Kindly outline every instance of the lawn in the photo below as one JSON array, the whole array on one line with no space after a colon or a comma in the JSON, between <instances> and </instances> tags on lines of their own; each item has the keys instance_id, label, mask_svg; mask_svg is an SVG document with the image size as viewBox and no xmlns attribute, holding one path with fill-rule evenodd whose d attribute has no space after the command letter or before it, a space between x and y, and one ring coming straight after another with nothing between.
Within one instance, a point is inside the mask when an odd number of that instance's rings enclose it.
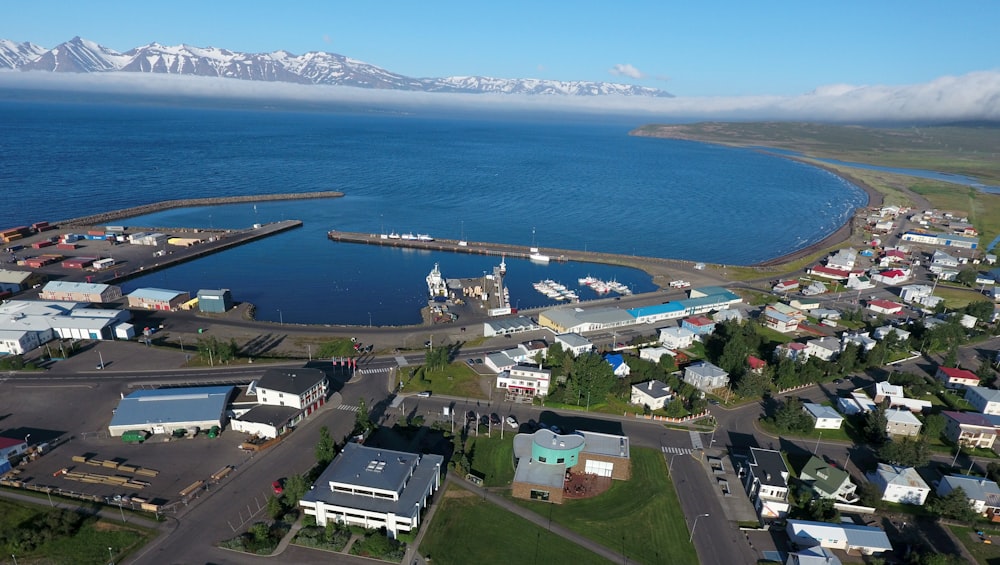
<instances>
[{"instance_id":1,"label":"lawn","mask_svg":"<svg viewBox=\"0 0 1000 565\"><path fill-rule=\"evenodd\" d=\"M984 544L976 533L976 529L971 527L954 526L948 526L958 539L975 559L978 564L985 565L997 562L1000 558L1000 532L989 528L983 531L992 539L993 544Z\"/></svg>"},{"instance_id":2,"label":"lawn","mask_svg":"<svg viewBox=\"0 0 1000 565\"><path fill-rule=\"evenodd\" d=\"M608 562L583 548L494 505L459 487L450 486L442 495L440 504L420 546L420 552L435 564L446 565L491 564L498 563L543 563L547 565L574 565L603 564Z\"/></svg>"},{"instance_id":3,"label":"lawn","mask_svg":"<svg viewBox=\"0 0 1000 565\"><path fill-rule=\"evenodd\" d=\"M0 544L5 555L16 554L20 562L29 563L37 562L75 564L103 564L108 562L110 548L116 562L120 561L127 555L147 541L151 533L143 528L90 517L85 519L77 532L70 536L56 536L30 551L25 551L8 543ZM37 517L46 515L51 510L46 506L38 506L27 503L16 503L0 499L0 529L14 535L19 527L35 521Z\"/></svg>"},{"instance_id":4,"label":"lawn","mask_svg":"<svg viewBox=\"0 0 1000 565\"><path fill-rule=\"evenodd\" d=\"M552 520L616 551L621 551L623 546L627 557L641 563L698 564L695 548L683 538L689 536L689 530L673 485L667 475L666 463L661 453L654 449L633 447L631 451L632 477L626 481L614 481L609 491L595 498L579 500L568 500L564 504L547 506L543 503L518 500L520 504L538 513L551 512Z\"/></svg>"},{"instance_id":5,"label":"lawn","mask_svg":"<svg viewBox=\"0 0 1000 565\"><path fill-rule=\"evenodd\" d=\"M496 486L509 486L514 478L513 455L513 438L518 431L508 428L504 433L503 439L500 438L500 430L494 429L490 438L484 435L469 438L468 445L472 453L471 462L472 473L484 480L484 485L489 487Z\"/></svg>"},{"instance_id":6,"label":"lawn","mask_svg":"<svg viewBox=\"0 0 1000 565\"><path fill-rule=\"evenodd\" d=\"M466 363L454 363L449 365L442 371L427 372L424 367L417 368L412 378L405 379L404 391L413 393L423 391L430 391L434 393L449 396L471 398L487 398L480 385L481 376L474 371Z\"/></svg>"}]
</instances>

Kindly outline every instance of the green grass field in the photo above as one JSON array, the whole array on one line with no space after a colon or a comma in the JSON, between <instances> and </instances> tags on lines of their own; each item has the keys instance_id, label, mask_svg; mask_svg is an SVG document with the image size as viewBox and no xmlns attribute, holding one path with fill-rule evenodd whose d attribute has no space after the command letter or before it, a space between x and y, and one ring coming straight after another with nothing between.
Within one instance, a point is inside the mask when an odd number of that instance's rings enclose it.
<instances>
[{"instance_id":1,"label":"green grass field","mask_svg":"<svg viewBox=\"0 0 1000 565\"><path fill-rule=\"evenodd\" d=\"M78 565L88 564L103 565L109 561L109 547L116 563L146 542L152 533L142 528L95 518L87 518L75 535L68 537L56 537L43 543L31 551L25 551L11 543L0 545L5 555L17 555L18 563L36 563ZM0 500L0 529L12 532L21 525L48 511L48 507Z\"/></svg>"},{"instance_id":2,"label":"green grass field","mask_svg":"<svg viewBox=\"0 0 1000 565\"><path fill-rule=\"evenodd\" d=\"M530 564L563 565L607 564L606 560L587 550L492 504L458 487L451 486L443 493L441 502L420 546L421 553L433 563L443 565Z\"/></svg>"},{"instance_id":3,"label":"green grass field","mask_svg":"<svg viewBox=\"0 0 1000 565\"><path fill-rule=\"evenodd\" d=\"M1000 561L1000 530L996 530L992 528L987 528L984 532L988 534L993 543L987 545L981 541L974 528L962 526L947 526L955 536L964 546L975 559L977 564L986 565L990 565Z\"/></svg>"},{"instance_id":4,"label":"green grass field","mask_svg":"<svg viewBox=\"0 0 1000 565\"><path fill-rule=\"evenodd\" d=\"M689 531L673 485L667 475L666 463L661 453L655 449L633 447L631 451L632 477L627 481L614 481L610 490L599 496L589 499L567 501L563 504L547 507L542 503L517 500L525 507L540 513L551 511L553 520L609 548L622 552L623 544L626 556L640 563L669 563L677 565L698 564L695 548L688 541Z\"/></svg>"},{"instance_id":5,"label":"green grass field","mask_svg":"<svg viewBox=\"0 0 1000 565\"><path fill-rule=\"evenodd\" d=\"M425 371L423 367L419 368L412 379L406 380L404 392L411 393L423 391L431 391L436 394L451 396L471 398L487 398L480 385L481 376L476 373L465 363L454 363L447 366L443 371L429 372Z\"/></svg>"},{"instance_id":6,"label":"green grass field","mask_svg":"<svg viewBox=\"0 0 1000 565\"><path fill-rule=\"evenodd\" d=\"M471 468L473 473L484 480L484 485L489 487L498 486L509 486L514 478L513 455L513 439L517 431L509 428L504 431L504 438L500 438L500 430L494 429L491 437L482 436L469 438L469 444L472 454Z\"/></svg>"}]
</instances>

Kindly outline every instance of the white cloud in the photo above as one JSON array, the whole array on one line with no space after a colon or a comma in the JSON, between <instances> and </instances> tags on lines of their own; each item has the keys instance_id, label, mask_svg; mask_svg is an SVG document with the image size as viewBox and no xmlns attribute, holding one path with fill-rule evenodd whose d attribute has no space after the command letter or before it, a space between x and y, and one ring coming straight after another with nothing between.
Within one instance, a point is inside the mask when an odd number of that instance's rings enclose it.
<instances>
[{"instance_id":1,"label":"white cloud","mask_svg":"<svg viewBox=\"0 0 1000 565\"><path fill-rule=\"evenodd\" d=\"M314 86L189 76L127 73L95 73L85 74L0 71L0 89L42 90L57 94L69 91L144 96L168 95L172 101L179 95L220 99L280 101L292 104L303 102L313 105L358 104L409 110L423 108L466 110L483 109L518 111L565 111L634 115L649 119L694 120L797 120L859 122L982 120L1000 120L1000 71L981 71L959 76L945 76L926 83L900 86L827 85L797 96L688 97L660 98L603 96L597 97L525 96L428 93L378 90L332 86Z\"/></svg>"},{"instance_id":2,"label":"white cloud","mask_svg":"<svg viewBox=\"0 0 1000 565\"><path fill-rule=\"evenodd\" d=\"M618 76L625 76L634 79L640 79L645 78L646 75L638 69L630 64L617 64L609 70L610 74Z\"/></svg>"}]
</instances>

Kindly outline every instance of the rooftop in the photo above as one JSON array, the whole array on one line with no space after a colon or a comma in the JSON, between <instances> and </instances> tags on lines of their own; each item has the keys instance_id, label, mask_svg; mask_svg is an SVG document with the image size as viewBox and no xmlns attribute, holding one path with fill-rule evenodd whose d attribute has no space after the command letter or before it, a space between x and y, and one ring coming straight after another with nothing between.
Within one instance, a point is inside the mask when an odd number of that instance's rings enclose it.
<instances>
[{"instance_id":1,"label":"rooftop","mask_svg":"<svg viewBox=\"0 0 1000 565\"><path fill-rule=\"evenodd\" d=\"M154 288L139 288L128 294L128 298L141 299L146 299L156 301L168 302L181 295L187 294L186 292L173 290Z\"/></svg>"},{"instance_id":2,"label":"rooftop","mask_svg":"<svg viewBox=\"0 0 1000 565\"><path fill-rule=\"evenodd\" d=\"M234 387L230 386L168 388L136 391L121 399L109 426L121 426L203 421L219 418L224 411Z\"/></svg>"},{"instance_id":3,"label":"rooftop","mask_svg":"<svg viewBox=\"0 0 1000 565\"><path fill-rule=\"evenodd\" d=\"M271 390L298 395L305 393L320 383L326 380L326 376L324 372L318 369L310 368L282 369L272 368L266 370L257 383L256 387Z\"/></svg>"}]
</instances>

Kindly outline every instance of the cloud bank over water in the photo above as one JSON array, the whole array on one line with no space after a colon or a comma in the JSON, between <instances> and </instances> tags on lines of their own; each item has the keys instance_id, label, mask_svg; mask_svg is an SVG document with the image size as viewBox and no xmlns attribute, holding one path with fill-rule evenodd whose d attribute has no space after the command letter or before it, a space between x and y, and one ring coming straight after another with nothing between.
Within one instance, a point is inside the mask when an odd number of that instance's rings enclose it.
<instances>
[{"instance_id":1,"label":"cloud bank over water","mask_svg":"<svg viewBox=\"0 0 1000 565\"><path fill-rule=\"evenodd\" d=\"M84 74L0 71L0 99L6 98L9 92L20 90L59 93L107 94L177 100L186 97L264 103L271 101L321 108L325 105L350 105L368 108L394 108L408 110L506 111L547 112L560 111L581 113L635 115L652 119L695 120L792 120L846 122L925 122L971 120L1000 120L1000 71L980 71L958 76L944 76L927 83L897 86L873 85L860 86L840 84L822 86L799 96L765 96L651 98L616 96L584 97L426 93L333 86L307 85L174 75L119 73L94 73Z\"/></svg>"}]
</instances>

